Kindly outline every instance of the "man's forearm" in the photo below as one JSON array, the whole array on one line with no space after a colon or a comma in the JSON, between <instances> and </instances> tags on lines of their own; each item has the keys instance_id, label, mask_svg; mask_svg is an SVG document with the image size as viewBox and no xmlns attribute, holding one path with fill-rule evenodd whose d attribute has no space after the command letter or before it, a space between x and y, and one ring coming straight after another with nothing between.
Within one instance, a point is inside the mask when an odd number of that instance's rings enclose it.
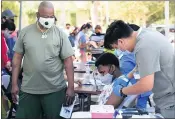
<instances>
[{"instance_id":1,"label":"man's forearm","mask_svg":"<svg viewBox=\"0 0 175 119\"><path fill-rule=\"evenodd\" d=\"M136 95L141 94L145 92L150 91L146 86L142 84L138 81L135 85L129 86L122 89L124 90L122 90L124 94L129 95Z\"/></svg>"},{"instance_id":2,"label":"man's forearm","mask_svg":"<svg viewBox=\"0 0 175 119\"><path fill-rule=\"evenodd\" d=\"M74 75L73 62L71 55L70 57L66 58L64 61L65 69L68 81L68 87L73 88L74 88Z\"/></svg>"},{"instance_id":3,"label":"man's forearm","mask_svg":"<svg viewBox=\"0 0 175 119\"><path fill-rule=\"evenodd\" d=\"M21 67L22 55L20 57L20 55L15 53L13 58L12 65L12 84L17 85L18 79L18 78L20 71Z\"/></svg>"},{"instance_id":4,"label":"man's forearm","mask_svg":"<svg viewBox=\"0 0 175 119\"><path fill-rule=\"evenodd\" d=\"M131 86L123 88L122 92L127 95L132 95L141 94L148 91L151 91L154 85L154 74L153 74L146 76L142 78L135 84Z\"/></svg>"}]
</instances>

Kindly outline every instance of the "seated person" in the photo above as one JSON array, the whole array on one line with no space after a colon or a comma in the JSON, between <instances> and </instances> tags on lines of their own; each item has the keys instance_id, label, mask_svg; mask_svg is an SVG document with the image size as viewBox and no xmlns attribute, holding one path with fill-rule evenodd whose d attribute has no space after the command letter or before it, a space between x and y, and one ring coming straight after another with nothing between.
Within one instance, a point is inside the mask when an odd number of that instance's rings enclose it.
<instances>
[{"instance_id":1,"label":"seated person","mask_svg":"<svg viewBox=\"0 0 175 119\"><path fill-rule=\"evenodd\" d=\"M129 84L129 80L124 76L121 76L121 73L119 67L119 62L116 56L111 53L105 53L103 54L99 57L95 63L95 65L97 68L99 73L101 74L100 78L102 82L102 83L106 84L106 85L103 90L102 93L103 93L103 91L107 94L104 94L100 95L99 100L100 101L99 104L105 104L108 99L109 95L110 96L113 89L111 88L113 88L117 85L123 85L124 87L128 85ZM114 107L118 107L122 102L124 98L120 97L117 97L114 104L113 102L112 104ZM126 81L121 81L124 80ZM108 90L107 92L105 91ZM122 77L119 77L120 76Z\"/></svg>"},{"instance_id":2,"label":"seated person","mask_svg":"<svg viewBox=\"0 0 175 119\"><path fill-rule=\"evenodd\" d=\"M107 100L111 93L113 91L110 88L114 87L119 84L124 86L124 87L128 85L130 81L131 85L137 82L136 81L133 77L133 73L135 72L135 63L132 57L129 58L127 57L131 56L127 54L127 51L126 54L122 55L124 56L120 58L123 60L121 62L119 61L118 60L116 56L110 53L106 53L100 56L96 62L95 64L98 69L99 73L102 75L100 79L101 79L103 83L109 85L107 84L112 84L112 85L104 87L104 90L108 90L108 95L106 92L105 97L99 97L100 104L111 104L111 102L108 102ZM150 93L151 92L149 92L138 96L138 100L136 106L138 108L146 108L146 106ZM115 103L112 104L116 107L117 107L120 105L123 99L124 98L118 97L116 97ZM126 76L127 74L127 77L118 77L122 74ZM124 69L120 70L121 66L122 63L122 65ZM106 98L107 99L102 99L102 98ZM125 66L125 67L123 66L124 64ZM130 55L132 56L132 54ZM119 67L120 65L120 69ZM102 94L101 96L103 96ZM107 103L105 102L107 101ZM127 78L128 77L130 78Z\"/></svg>"},{"instance_id":3,"label":"seated person","mask_svg":"<svg viewBox=\"0 0 175 119\"><path fill-rule=\"evenodd\" d=\"M97 25L95 28L95 33L91 35L89 39L90 39L89 43L91 43L89 44L95 48L98 48L102 46L103 46L104 42L104 35L106 35L102 33L102 29L100 25Z\"/></svg>"}]
</instances>

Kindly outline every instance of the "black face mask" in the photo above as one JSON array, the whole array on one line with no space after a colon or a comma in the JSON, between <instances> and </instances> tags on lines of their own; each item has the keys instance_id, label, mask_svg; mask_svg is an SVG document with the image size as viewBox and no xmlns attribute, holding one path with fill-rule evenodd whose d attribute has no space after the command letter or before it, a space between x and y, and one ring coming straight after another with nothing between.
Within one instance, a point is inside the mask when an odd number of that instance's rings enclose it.
<instances>
[{"instance_id":1,"label":"black face mask","mask_svg":"<svg viewBox=\"0 0 175 119\"><path fill-rule=\"evenodd\" d=\"M101 35L101 33L99 32L97 33L95 34L97 35Z\"/></svg>"},{"instance_id":2,"label":"black face mask","mask_svg":"<svg viewBox=\"0 0 175 119\"><path fill-rule=\"evenodd\" d=\"M1 24L4 24L6 20L10 21L14 23L14 19L6 19L2 18L1 20Z\"/></svg>"},{"instance_id":3,"label":"black face mask","mask_svg":"<svg viewBox=\"0 0 175 119\"><path fill-rule=\"evenodd\" d=\"M14 19L9 19L13 22L14 22Z\"/></svg>"}]
</instances>

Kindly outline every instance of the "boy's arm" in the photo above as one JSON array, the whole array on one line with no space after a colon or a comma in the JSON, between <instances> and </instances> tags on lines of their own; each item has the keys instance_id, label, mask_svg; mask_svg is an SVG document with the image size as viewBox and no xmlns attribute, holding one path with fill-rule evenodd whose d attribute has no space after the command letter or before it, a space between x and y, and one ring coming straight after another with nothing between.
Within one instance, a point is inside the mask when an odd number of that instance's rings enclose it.
<instances>
[{"instance_id":1,"label":"boy's arm","mask_svg":"<svg viewBox=\"0 0 175 119\"><path fill-rule=\"evenodd\" d=\"M112 91L112 93L109 98L105 105L113 105L116 109L122 102L123 100L124 99L118 96L116 96Z\"/></svg>"}]
</instances>

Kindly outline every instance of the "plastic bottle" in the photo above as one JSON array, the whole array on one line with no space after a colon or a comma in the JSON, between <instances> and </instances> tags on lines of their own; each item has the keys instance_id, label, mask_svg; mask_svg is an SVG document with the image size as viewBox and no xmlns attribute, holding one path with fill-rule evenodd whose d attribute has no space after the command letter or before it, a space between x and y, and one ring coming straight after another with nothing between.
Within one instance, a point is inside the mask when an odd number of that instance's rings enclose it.
<instances>
[{"instance_id":1,"label":"plastic bottle","mask_svg":"<svg viewBox=\"0 0 175 119\"><path fill-rule=\"evenodd\" d=\"M86 64L85 69L86 67L86 72L84 76L83 84L87 84L89 82L90 78L90 69L89 64Z\"/></svg>"}]
</instances>

